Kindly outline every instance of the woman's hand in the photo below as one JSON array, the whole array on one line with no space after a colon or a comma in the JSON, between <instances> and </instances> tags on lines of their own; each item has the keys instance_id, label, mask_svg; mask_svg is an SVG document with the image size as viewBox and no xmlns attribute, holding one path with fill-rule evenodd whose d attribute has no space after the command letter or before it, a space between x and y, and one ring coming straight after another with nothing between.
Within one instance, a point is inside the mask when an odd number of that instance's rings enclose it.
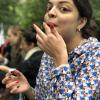
<instances>
[{"instance_id":1,"label":"woman's hand","mask_svg":"<svg viewBox=\"0 0 100 100\"><path fill-rule=\"evenodd\" d=\"M19 93L21 93L29 91L30 87L30 86L27 80L22 73L17 70L12 70L11 72L11 69L7 67L6 69L6 66L0 66L0 70L6 72L8 72L5 77L2 81L2 83L6 85L6 88L10 90L10 92L14 94Z\"/></svg>"},{"instance_id":2,"label":"woman's hand","mask_svg":"<svg viewBox=\"0 0 100 100\"><path fill-rule=\"evenodd\" d=\"M52 26L51 30L50 27L45 23L43 23L44 28L45 30L45 34L38 26L34 25L34 27L37 33L37 43L40 48L54 58L56 66L58 66L62 64L66 64L68 61L68 57L66 45L62 37L61 36L56 30L53 26Z\"/></svg>"}]
</instances>

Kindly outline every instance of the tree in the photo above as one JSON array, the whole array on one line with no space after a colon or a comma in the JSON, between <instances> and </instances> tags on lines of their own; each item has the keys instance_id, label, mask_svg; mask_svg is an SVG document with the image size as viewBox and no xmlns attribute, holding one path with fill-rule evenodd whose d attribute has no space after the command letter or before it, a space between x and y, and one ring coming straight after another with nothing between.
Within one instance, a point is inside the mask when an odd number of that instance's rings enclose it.
<instances>
[{"instance_id":1,"label":"tree","mask_svg":"<svg viewBox=\"0 0 100 100\"><path fill-rule=\"evenodd\" d=\"M46 4L48 0L0 0L0 23L3 23L4 25L4 27L8 27L10 25L18 24L24 27L28 27L32 25L32 23L39 23L37 24L41 25L43 21L43 17L45 12ZM94 16L96 20L98 23L99 25L100 23L100 13L99 8L100 10L100 0L89 0L92 2L94 11Z\"/></svg>"},{"instance_id":2,"label":"tree","mask_svg":"<svg viewBox=\"0 0 100 100\"><path fill-rule=\"evenodd\" d=\"M93 9L94 13L95 20L96 20L99 26L100 26L100 0L92 0Z\"/></svg>"},{"instance_id":3,"label":"tree","mask_svg":"<svg viewBox=\"0 0 100 100\"><path fill-rule=\"evenodd\" d=\"M32 23L36 23L41 24L43 21L43 17L45 12L46 4L47 0L26 0L28 1L24 1L22 4L22 2L17 5L16 9L17 15L17 19L16 19L18 23L19 21L19 24L25 27L32 25Z\"/></svg>"},{"instance_id":4,"label":"tree","mask_svg":"<svg viewBox=\"0 0 100 100\"><path fill-rule=\"evenodd\" d=\"M15 24L15 15L16 17L15 7L18 1L19 0L0 0L0 23L2 23L6 26L13 24Z\"/></svg>"}]
</instances>

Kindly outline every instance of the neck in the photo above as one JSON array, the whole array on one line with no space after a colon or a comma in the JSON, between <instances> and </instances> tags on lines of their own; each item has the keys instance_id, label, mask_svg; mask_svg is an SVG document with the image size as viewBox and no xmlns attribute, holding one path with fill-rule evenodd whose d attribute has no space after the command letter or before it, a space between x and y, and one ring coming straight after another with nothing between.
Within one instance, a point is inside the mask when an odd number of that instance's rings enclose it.
<instances>
[{"instance_id":1,"label":"neck","mask_svg":"<svg viewBox=\"0 0 100 100\"><path fill-rule=\"evenodd\" d=\"M80 45L80 44L84 39L80 34L70 39L70 41L66 42L67 48L68 53L69 53L75 48L79 45Z\"/></svg>"}]
</instances>

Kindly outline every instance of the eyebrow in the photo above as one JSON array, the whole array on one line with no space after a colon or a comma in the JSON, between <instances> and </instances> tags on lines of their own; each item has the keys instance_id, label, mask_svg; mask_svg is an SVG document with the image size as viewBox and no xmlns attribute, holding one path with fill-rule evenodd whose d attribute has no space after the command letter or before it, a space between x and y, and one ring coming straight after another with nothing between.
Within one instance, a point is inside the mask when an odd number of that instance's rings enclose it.
<instances>
[{"instance_id":1,"label":"eyebrow","mask_svg":"<svg viewBox=\"0 0 100 100\"><path fill-rule=\"evenodd\" d=\"M72 4L70 2L66 1L61 1L58 3L67 3Z\"/></svg>"},{"instance_id":2,"label":"eyebrow","mask_svg":"<svg viewBox=\"0 0 100 100\"><path fill-rule=\"evenodd\" d=\"M59 1L59 4L67 3L72 5L70 2L66 1ZM48 4L52 4L53 3L49 1Z\"/></svg>"}]
</instances>

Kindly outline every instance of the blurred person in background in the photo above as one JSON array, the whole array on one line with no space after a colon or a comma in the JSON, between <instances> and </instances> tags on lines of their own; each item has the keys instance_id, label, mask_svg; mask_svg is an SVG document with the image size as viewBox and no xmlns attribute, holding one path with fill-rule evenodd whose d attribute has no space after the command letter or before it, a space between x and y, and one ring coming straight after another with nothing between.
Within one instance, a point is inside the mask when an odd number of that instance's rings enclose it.
<instances>
[{"instance_id":1,"label":"blurred person in background","mask_svg":"<svg viewBox=\"0 0 100 100\"><path fill-rule=\"evenodd\" d=\"M30 30L26 29L28 30L21 30L21 34L22 36L20 44L20 48L23 53L23 58L24 58L20 64L19 64L14 65L14 67L23 73L26 77L31 86L34 88L36 84L36 79L39 69L41 61L42 55L43 55L43 51L37 46L36 33L36 31L32 29L33 30ZM28 100L28 98L24 95L20 95L18 99Z\"/></svg>"},{"instance_id":2,"label":"blurred person in background","mask_svg":"<svg viewBox=\"0 0 100 100\"><path fill-rule=\"evenodd\" d=\"M17 64L19 64L22 60L23 59L21 53L20 45L21 41L21 28L18 26L11 26L8 30L7 34L7 38L10 43L11 47L11 53L10 57L11 59L9 65L13 67L14 66Z\"/></svg>"},{"instance_id":3,"label":"blurred person in background","mask_svg":"<svg viewBox=\"0 0 100 100\"><path fill-rule=\"evenodd\" d=\"M5 59L6 58L7 58L8 62L7 60L7 63L4 63L5 65L12 66L12 67L15 66L15 65L20 63L22 58L20 46L21 38L21 28L18 26L12 26L8 28L7 36L6 40L7 40L3 46L2 45L0 57L1 59L2 57L1 61L2 61L6 62L4 60L6 59L3 60L3 55ZM2 63L3 65L3 62Z\"/></svg>"},{"instance_id":4,"label":"blurred person in background","mask_svg":"<svg viewBox=\"0 0 100 100\"><path fill-rule=\"evenodd\" d=\"M23 73L32 87L35 88L36 83L36 79L40 66L41 60L43 53L43 52L37 45L36 35L36 31L32 29L33 30L26 29L28 30L22 30L22 39L20 48L22 49L24 55L24 59L20 64L16 66L17 69ZM24 100L28 100L28 98L24 95L22 96Z\"/></svg>"},{"instance_id":5,"label":"blurred person in background","mask_svg":"<svg viewBox=\"0 0 100 100\"><path fill-rule=\"evenodd\" d=\"M21 28L18 26L10 26L8 29L6 41L4 45L3 45L1 49L0 60L0 64L2 65L6 65L10 67L14 67L22 61L22 56L20 47L21 39ZM3 86L0 80L1 87L0 87L3 92L0 94L2 95L1 98L5 100L9 100L9 98L12 100L18 100L19 96L18 95L14 96L10 94L9 93L7 89L6 90L4 84ZM4 73L1 72L0 75L2 78L0 79L1 81L4 76Z\"/></svg>"}]
</instances>

